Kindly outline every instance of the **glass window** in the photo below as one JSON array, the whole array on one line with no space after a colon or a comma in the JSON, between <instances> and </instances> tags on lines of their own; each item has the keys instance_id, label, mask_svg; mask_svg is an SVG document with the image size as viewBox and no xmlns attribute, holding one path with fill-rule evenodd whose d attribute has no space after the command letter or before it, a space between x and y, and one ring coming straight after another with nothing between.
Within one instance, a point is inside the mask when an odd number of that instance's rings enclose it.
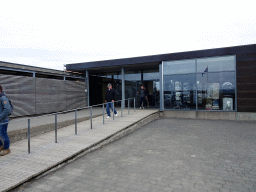
<instances>
[{"instance_id":1,"label":"glass window","mask_svg":"<svg viewBox=\"0 0 256 192\"><path fill-rule=\"evenodd\" d=\"M149 73L143 73L143 79L144 81L153 80L158 80L159 78L159 72L153 72Z\"/></svg>"},{"instance_id":2,"label":"glass window","mask_svg":"<svg viewBox=\"0 0 256 192\"><path fill-rule=\"evenodd\" d=\"M236 85L235 56L225 56L221 57L213 57L190 60L168 61L163 63L163 72L164 94L164 105L165 109L202 110L230 110L228 111L236 110L235 99Z\"/></svg>"},{"instance_id":3,"label":"glass window","mask_svg":"<svg viewBox=\"0 0 256 192\"><path fill-rule=\"evenodd\" d=\"M199 59L197 61L197 84L198 106L198 110L235 110L235 83L236 85L235 78L236 80L235 73L235 56L226 56L224 57L219 57Z\"/></svg>"},{"instance_id":4,"label":"glass window","mask_svg":"<svg viewBox=\"0 0 256 192\"><path fill-rule=\"evenodd\" d=\"M163 68L164 74L164 105L165 109L182 109L191 110L191 109L195 110L196 108L196 96L195 92L196 88L195 84L196 80L195 67L195 60L185 60L183 61L178 61L164 62Z\"/></svg>"},{"instance_id":5,"label":"glass window","mask_svg":"<svg viewBox=\"0 0 256 192\"><path fill-rule=\"evenodd\" d=\"M195 73L195 60L183 60L179 61L170 61L164 62L164 69L163 73L164 75L181 74L191 73Z\"/></svg>"},{"instance_id":6,"label":"glass window","mask_svg":"<svg viewBox=\"0 0 256 192\"><path fill-rule=\"evenodd\" d=\"M199 73L203 73L206 69L208 66L208 72L214 72L231 71L235 71L235 57L233 56L224 56L220 57L216 57L208 58L198 59L197 62L197 72Z\"/></svg>"}]
</instances>

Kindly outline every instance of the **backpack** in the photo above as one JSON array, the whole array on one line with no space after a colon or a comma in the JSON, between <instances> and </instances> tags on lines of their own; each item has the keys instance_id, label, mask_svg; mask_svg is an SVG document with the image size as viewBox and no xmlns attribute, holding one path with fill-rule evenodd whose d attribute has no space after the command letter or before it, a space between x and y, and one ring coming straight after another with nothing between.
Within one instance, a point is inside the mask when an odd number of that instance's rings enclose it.
<instances>
[{"instance_id":1,"label":"backpack","mask_svg":"<svg viewBox=\"0 0 256 192\"><path fill-rule=\"evenodd\" d=\"M9 98L5 95L7 98L10 105L11 109L8 114L8 116L11 116L13 112L14 108L11 102L11 100L9 100Z\"/></svg>"}]
</instances>

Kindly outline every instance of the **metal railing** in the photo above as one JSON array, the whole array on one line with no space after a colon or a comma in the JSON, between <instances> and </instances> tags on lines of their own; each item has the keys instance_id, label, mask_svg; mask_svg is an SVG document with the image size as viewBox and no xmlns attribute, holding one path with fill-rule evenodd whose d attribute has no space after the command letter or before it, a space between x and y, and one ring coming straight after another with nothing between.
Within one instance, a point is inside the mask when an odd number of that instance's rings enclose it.
<instances>
[{"instance_id":1,"label":"metal railing","mask_svg":"<svg viewBox=\"0 0 256 192\"><path fill-rule=\"evenodd\" d=\"M102 106L102 110L103 110L102 114L103 118L103 124L105 124L105 105L108 105L106 104L111 103L112 106L113 104L113 120L115 120L115 113L114 115L115 109L115 103L120 102L122 103L123 100L116 100L118 101L104 103L96 105L89 106L81 108L74 109L60 112L53 113L45 115L38 116L30 118L26 118L21 120L12 121L5 123L0 123L0 125L5 124L12 122L18 122L27 120L27 126L28 130L27 134L28 144L28 153L30 153L31 146L30 142L31 134L31 127L30 129L31 123L31 119L34 119L49 116L55 116L55 125L54 129L55 133L55 143L59 142L58 141L58 136L57 138L58 130L58 118L57 120L58 114L62 114L71 112L75 112L75 135L77 135L77 112L80 110L86 109L90 109L90 127L92 130L93 126L93 110L92 112L93 107L97 107ZM124 105L123 107L121 103L121 117L123 117L123 111L125 107L125 101L128 101L128 114L130 114L130 100L134 99L133 100L133 104L134 112L136 111L135 109L136 103L135 98L129 98L124 100Z\"/></svg>"}]
</instances>

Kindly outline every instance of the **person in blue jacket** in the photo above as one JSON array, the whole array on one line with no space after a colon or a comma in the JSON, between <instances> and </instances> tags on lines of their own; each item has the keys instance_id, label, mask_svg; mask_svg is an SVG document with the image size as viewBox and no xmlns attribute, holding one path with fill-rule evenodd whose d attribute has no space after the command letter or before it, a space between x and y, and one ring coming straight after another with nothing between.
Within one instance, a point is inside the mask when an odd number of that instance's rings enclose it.
<instances>
[{"instance_id":1,"label":"person in blue jacket","mask_svg":"<svg viewBox=\"0 0 256 192\"><path fill-rule=\"evenodd\" d=\"M0 156L3 156L8 154L11 152L9 147L10 145L9 136L8 138L7 131L9 120L9 112L11 111L11 107L8 99L6 96L5 92L3 92L3 88L0 84L0 139ZM3 143L2 141L3 139Z\"/></svg>"}]
</instances>

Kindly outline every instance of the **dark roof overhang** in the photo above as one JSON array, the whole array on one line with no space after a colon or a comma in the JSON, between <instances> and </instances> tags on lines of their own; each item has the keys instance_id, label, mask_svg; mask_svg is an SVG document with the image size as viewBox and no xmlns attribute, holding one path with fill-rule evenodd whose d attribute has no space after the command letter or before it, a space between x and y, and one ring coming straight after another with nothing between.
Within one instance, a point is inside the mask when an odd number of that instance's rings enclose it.
<instances>
[{"instance_id":1,"label":"dark roof overhang","mask_svg":"<svg viewBox=\"0 0 256 192\"><path fill-rule=\"evenodd\" d=\"M252 56L252 60L256 58L256 44L252 44L250 45L246 45L230 47L201 50L184 52L172 53L156 55L145 56L128 58L108 60L88 62L82 63L71 64L67 64L66 67L67 71L85 72L83 71L88 70L91 72L105 72L117 70L120 70L121 66L127 69L148 69L157 67L162 61L177 60L189 59L198 58L218 56L231 55L237 55L237 60L250 59Z\"/></svg>"}]
</instances>

